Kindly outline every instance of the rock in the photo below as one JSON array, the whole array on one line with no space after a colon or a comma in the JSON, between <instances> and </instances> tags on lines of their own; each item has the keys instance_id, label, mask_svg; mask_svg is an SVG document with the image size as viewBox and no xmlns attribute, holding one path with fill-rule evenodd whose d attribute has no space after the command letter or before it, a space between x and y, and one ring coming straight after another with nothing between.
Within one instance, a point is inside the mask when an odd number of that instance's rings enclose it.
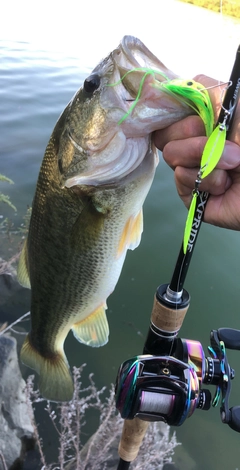
<instances>
[{"instance_id":1,"label":"rock","mask_svg":"<svg viewBox=\"0 0 240 470\"><path fill-rule=\"evenodd\" d=\"M17 276L16 269L8 263L1 258L0 259L0 288L1 294L0 305L3 305L8 302L8 301L12 296L13 292L17 292L22 289L20 284L17 281Z\"/></svg>"},{"instance_id":2,"label":"rock","mask_svg":"<svg viewBox=\"0 0 240 470\"><path fill-rule=\"evenodd\" d=\"M0 290L1 294L0 299L0 313L1 323L6 321L9 323L13 322L17 318L21 316L27 311L29 310L30 302L30 290L23 287L18 283L16 269L0 258Z\"/></svg>"},{"instance_id":3,"label":"rock","mask_svg":"<svg viewBox=\"0 0 240 470\"><path fill-rule=\"evenodd\" d=\"M20 372L16 349L16 342L15 338L3 334L0 338L0 449L4 456L8 468L21 468L20 465L24 458L26 445L26 441L33 441L34 430L31 421L31 413L26 401L26 396L24 391L25 387L25 382L22 377ZM4 470L3 465L0 458L0 470ZM15 464L19 462L18 467Z\"/></svg>"}]
</instances>

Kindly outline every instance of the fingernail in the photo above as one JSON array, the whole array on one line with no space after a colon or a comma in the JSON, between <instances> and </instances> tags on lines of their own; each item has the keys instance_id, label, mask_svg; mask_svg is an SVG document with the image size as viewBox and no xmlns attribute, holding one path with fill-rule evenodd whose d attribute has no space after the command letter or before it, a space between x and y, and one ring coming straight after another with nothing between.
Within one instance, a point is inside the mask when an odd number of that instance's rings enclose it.
<instances>
[{"instance_id":1,"label":"fingernail","mask_svg":"<svg viewBox=\"0 0 240 470\"><path fill-rule=\"evenodd\" d=\"M239 145L229 141L226 141L224 150L218 166L219 168L224 169L229 169L234 168L239 165L240 165L240 149Z\"/></svg>"}]
</instances>

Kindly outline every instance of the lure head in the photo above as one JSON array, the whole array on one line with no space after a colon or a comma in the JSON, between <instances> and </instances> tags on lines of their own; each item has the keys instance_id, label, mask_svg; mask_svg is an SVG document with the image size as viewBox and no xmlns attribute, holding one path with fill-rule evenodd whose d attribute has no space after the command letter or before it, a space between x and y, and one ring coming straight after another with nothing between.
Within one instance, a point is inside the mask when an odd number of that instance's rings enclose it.
<instances>
[{"instance_id":1,"label":"lure head","mask_svg":"<svg viewBox=\"0 0 240 470\"><path fill-rule=\"evenodd\" d=\"M193 109L201 118L205 126L206 134L208 136L210 135L213 129L214 125L214 114L212 105L207 89L204 88L202 84L195 81L191 79L189 80L184 80L177 78L163 84L162 86L166 91L168 93L178 98L180 102L183 102Z\"/></svg>"}]
</instances>

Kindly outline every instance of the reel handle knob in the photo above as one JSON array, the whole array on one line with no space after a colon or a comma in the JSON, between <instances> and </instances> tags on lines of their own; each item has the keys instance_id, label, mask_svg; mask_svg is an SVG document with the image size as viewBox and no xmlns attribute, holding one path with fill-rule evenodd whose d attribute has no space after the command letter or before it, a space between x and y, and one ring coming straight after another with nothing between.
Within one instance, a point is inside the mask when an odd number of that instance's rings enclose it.
<instances>
[{"instance_id":1,"label":"reel handle knob","mask_svg":"<svg viewBox=\"0 0 240 470\"><path fill-rule=\"evenodd\" d=\"M238 432L240 432L240 406L236 406L231 408L230 409L230 420L228 423L229 427L235 431Z\"/></svg>"},{"instance_id":2,"label":"reel handle knob","mask_svg":"<svg viewBox=\"0 0 240 470\"><path fill-rule=\"evenodd\" d=\"M240 350L240 330L229 328L221 328L217 330L217 334L220 340L224 342L227 349L238 350Z\"/></svg>"}]
</instances>

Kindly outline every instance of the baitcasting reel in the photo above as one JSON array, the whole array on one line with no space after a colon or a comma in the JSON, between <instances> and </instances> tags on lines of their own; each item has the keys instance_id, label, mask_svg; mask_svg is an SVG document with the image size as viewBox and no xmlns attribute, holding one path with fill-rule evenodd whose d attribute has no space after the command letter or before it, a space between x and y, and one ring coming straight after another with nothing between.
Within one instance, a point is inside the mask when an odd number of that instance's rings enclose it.
<instances>
[{"instance_id":1,"label":"baitcasting reel","mask_svg":"<svg viewBox=\"0 0 240 470\"><path fill-rule=\"evenodd\" d=\"M210 340L211 345L208 349L210 356L206 358L200 342L178 338L173 341L171 355L140 355L126 361L119 368L116 384L116 406L123 418L130 419L137 417L145 421L164 421L169 425L180 426L186 419L192 415L196 408L208 410L211 406L215 407L221 399L220 412L222 422L227 424L235 431L240 432L240 406L236 406L229 409L229 397L231 389L231 381L234 377L234 371L230 366L227 359L226 348L240 351L240 330L225 328L211 331ZM215 385L216 389L213 399L209 390L202 388L202 384Z\"/></svg>"}]
</instances>

